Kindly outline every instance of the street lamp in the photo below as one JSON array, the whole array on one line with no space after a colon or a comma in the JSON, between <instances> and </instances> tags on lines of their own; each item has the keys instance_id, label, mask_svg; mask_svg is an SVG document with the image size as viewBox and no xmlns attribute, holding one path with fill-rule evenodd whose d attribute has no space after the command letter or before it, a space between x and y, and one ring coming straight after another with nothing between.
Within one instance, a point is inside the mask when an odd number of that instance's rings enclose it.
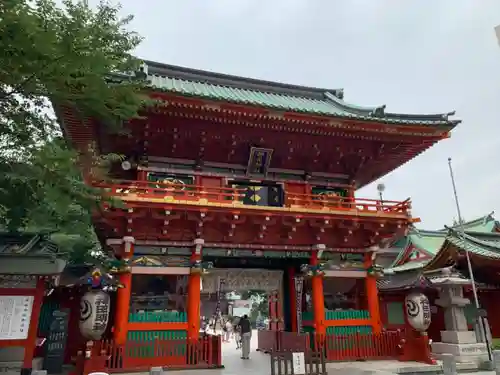
<instances>
[{"instance_id":1,"label":"street lamp","mask_svg":"<svg viewBox=\"0 0 500 375\"><path fill-rule=\"evenodd\" d=\"M377 186L377 190L379 194L380 202L381 207L383 207L383 193L385 190L385 184L381 183L380 182Z\"/></svg>"},{"instance_id":2,"label":"street lamp","mask_svg":"<svg viewBox=\"0 0 500 375\"><path fill-rule=\"evenodd\" d=\"M468 270L469 276L471 281L472 287L473 296L477 313L479 314L480 310L480 305L478 297L476 285L469 252L467 248L466 241L465 230L461 213L457 191L454 176L452 165L452 160L449 156L448 161L449 171L453 189L456 207L460 230L460 234L465 245L464 247ZM488 336L487 331L483 317L479 316L478 322L480 326L479 328L483 331L484 336L484 340L487 346L489 360L492 361L492 356L491 349Z\"/></svg>"}]
</instances>

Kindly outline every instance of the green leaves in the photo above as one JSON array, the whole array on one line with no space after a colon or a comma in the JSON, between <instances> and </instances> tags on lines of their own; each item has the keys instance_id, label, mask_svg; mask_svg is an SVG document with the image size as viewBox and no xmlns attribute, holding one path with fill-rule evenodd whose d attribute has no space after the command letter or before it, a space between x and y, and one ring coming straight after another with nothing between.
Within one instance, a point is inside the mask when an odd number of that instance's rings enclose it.
<instances>
[{"instance_id":1,"label":"green leaves","mask_svg":"<svg viewBox=\"0 0 500 375\"><path fill-rule=\"evenodd\" d=\"M10 231L37 230L48 230L59 234L53 236L68 253L78 254L79 259L85 258L90 251L99 251L99 244L91 225L91 215L102 199L101 192L86 185L77 166L82 158L62 137L61 127L52 107L73 107L83 118L97 118L103 130L117 131L126 120L136 116L145 98L141 93L146 84L132 74L116 74L137 72L140 62L130 54L142 40L137 34L126 29L132 17L120 17L118 8L103 1L94 10L84 0L76 1L64 0L61 8L52 0L2 0L0 4L0 100L0 226ZM119 159L120 155L99 155L98 150L93 150L91 171L101 178L105 178L110 163Z\"/></svg>"}]
</instances>

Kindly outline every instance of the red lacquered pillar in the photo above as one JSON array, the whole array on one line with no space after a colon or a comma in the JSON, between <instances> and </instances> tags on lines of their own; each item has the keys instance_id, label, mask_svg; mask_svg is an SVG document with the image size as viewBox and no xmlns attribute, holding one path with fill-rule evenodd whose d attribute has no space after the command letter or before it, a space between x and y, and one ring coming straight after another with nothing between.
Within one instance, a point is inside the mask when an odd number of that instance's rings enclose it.
<instances>
[{"instance_id":1,"label":"red lacquered pillar","mask_svg":"<svg viewBox=\"0 0 500 375\"><path fill-rule=\"evenodd\" d=\"M117 290L116 307L115 311L113 337L115 342L118 346L126 343L128 331L128 322L130 306L132 279L132 275L130 271L129 272L125 272L119 275L119 280L123 287ZM134 247L135 239L132 237L128 236L123 238L123 244L122 259L130 259L134 252Z\"/></svg>"},{"instance_id":2,"label":"red lacquered pillar","mask_svg":"<svg viewBox=\"0 0 500 375\"><path fill-rule=\"evenodd\" d=\"M192 268L189 276L188 289L187 314L188 318L188 330L187 334L189 340L197 340L199 336L200 324L201 276L201 270L195 269ZM201 253L204 240L202 239L195 239L194 242L191 257L191 263L193 264L197 261L201 261L202 259Z\"/></svg>"}]
</instances>

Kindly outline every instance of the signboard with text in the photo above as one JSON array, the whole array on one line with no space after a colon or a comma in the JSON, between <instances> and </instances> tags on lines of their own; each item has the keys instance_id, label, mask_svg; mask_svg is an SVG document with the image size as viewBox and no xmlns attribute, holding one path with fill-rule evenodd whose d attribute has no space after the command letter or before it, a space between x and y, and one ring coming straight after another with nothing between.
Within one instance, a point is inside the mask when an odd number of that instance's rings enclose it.
<instances>
[{"instance_id":1,"label":"signboard with text","mask_svg":"<svg viewBox=\"0 0 500 375\"><path fill-rule=\"evenodd\" d=\"M300 277L295 277L294 281L295 281L296 300L297 320L297 329L300 334L302 331L302 308L303 286L303 277L299 276Z\"/></svg>"},{"instance_id":2,"label":"signboard with text","mask_svg":"<svg viewBox=\"0 0 500 375\"><path fill-rule=\"evenodd\" d=\"M302 375L306 374L305 359L305 357L304 352L295 352L293 353L292 354L292 367L293 372L291 372L295 375Z\"/></svg>"},{"instance_id":3,"label":"signboard with text","mask_svg":"<svg viewBox=\"0 0 500 375\"><path fill-rule=\"evenodd\" d=\"M33 306L34 296L0 296L0 340L20 340L27 339Z\"/></svg>"}]
</instances>

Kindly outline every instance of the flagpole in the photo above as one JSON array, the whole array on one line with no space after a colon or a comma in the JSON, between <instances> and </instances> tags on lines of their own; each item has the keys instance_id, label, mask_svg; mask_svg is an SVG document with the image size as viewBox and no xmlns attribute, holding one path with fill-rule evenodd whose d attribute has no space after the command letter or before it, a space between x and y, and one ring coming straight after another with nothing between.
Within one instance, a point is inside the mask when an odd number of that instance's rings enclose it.
<instances>
[{"instance_id":1,"label":"flagpole","mask_svg":"<svg viewBox=\"0 0 500 375\"><path fill-rule=\"evenodd\" d=\"M474 274L471 261L469 252L466 245L466 239L465 230L461 213L458 195L452 165L452 159L450 156L448 159L448 164L454 195L455 201L459 224L460 232L462 239L464 243L464 248L467 264L468 269L469 277L471 281L473 296L477 313L479 315L480 306L475 280ZM491 361L492 357L491 348L489 344L489 340L484 320L482 316L479 316L479 320L481 327L483 331L485 342L487 346L489 360Z\"/></svg>"}]
</instances>

